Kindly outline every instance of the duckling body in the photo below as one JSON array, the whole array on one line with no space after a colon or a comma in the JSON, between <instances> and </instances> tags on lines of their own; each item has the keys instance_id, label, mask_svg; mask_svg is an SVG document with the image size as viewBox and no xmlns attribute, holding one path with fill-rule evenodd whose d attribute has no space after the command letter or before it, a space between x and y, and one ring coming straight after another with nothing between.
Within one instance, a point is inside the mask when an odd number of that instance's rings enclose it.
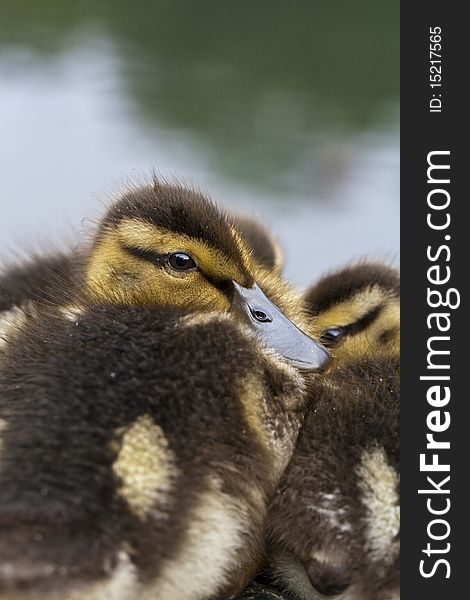
<instances>
[{"instance_id":1,"label":"duckling body","mask_svg":"<svg viewBox=\"0 0 470 600\"><path fill-rule=\"evenodd\" d=\"M334 356L330 373L310 383L308 394L311 403L292 458L269 510L267 521L271 573L276 585L290 597L300 600L317 600L325 595L351 599L381 599L398 597L399 576L399 281L397 272L380 265L366 263L347 268L322 280L306 294L307 307L314 320L313 325Z\"/></svg>"},{"instance_id":2,"label":"duckling body","mask_svg":"<svg viewBox=\"0 0 470 600\"><path fill-rule=\"evenodd\" d=\"M178 311L96 306L88 308L77 320L64 322L60 315L43 315L11 341L2 363L0 382L0 413L3 425L0 476L0 521L3 530L0 545L0 598L23 598L21 589L34 590L38 598L108 598L112 587L122 580L121 598L197 599L228 597L250 579L260 561L262 526L267 500L272 494L292 449L299 422L303 395L302 382L295 370L268 357L243 328L215 314L200 324Z\"/></svg>"},{"instance_id":3,"label":"duckling body","mask_svg":"<svg viewBox=\"0 0 470 600\"><path fill-rule=\"evenodd\" d=\"M0 587L0 600L135 600L222 600L241 590L259 569L263 545L263 525L267 504L292 453L304 406L304 381L294 364L301 363L319 369L327 365L328 353L294 326L261 290L259 276L240 234L217 208L200 195L177 187L155 186L130 193L112 207L103 220L66 304L28 306L0 351ZM268 276L264 273L263 288L270 297ZM283 312L294 310L287 300ZM289 347L301 349L293 358ZM279 341L272 331L284 332Z\"/></svg>"}]
</instances>

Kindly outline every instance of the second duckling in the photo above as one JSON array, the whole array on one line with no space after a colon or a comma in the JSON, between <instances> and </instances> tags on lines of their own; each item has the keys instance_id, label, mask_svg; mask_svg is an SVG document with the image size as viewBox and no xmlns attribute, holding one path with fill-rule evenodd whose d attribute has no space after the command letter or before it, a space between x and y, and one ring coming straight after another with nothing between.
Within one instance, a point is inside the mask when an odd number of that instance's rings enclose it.
<instances>
[{"instance_id":1,"label":"second duckling","mask_svg":"<svg viewBox=\"0 0 470 600\"><path fill-rule=\"evenodd\" d=\"M301 600L314 600L333 595L350 600L398 598L399 591L399 277L395 270L376 263L362 263L342 270L323 279L306 294L306 305L314 319L313 325L334 356L331 372L314 381L308 391L311 402L296 448L268 514L268 537L271 550L270 571L274 583L289 596Z\"/></svg>"}]
</instances>

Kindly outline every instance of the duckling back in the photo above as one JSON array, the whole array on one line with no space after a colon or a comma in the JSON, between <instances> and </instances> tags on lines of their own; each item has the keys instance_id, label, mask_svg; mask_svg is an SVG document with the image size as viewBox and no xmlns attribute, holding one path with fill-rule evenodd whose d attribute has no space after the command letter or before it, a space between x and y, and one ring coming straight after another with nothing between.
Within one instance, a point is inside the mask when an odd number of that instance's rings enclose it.
<instances>
[{"instance_id":1,"label":"duckling back","mask_svg":"<svg viewBox=\"0 0 470 600\"><path fill-rule=\"evenodd\" d=\"M366 263L345 269L320 281L306 296L306 303L312 315L312 327L329 347L334 357L331 372L311 382L308 393L310 404L294 453L269 510L267 524L271 575L276 585L288 595L303 600L316 600L321 594L334 595L347 599L368 599L397 598L399 584L399 292L397 272L380 265Z\"/></svg>"}]
</instances>

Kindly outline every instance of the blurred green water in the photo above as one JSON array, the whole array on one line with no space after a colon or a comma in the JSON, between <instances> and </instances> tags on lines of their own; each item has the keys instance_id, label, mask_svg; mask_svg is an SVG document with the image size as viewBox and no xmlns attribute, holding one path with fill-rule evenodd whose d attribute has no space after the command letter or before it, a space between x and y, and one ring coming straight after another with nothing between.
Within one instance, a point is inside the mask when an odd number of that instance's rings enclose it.
<instances>
[{"instance_id":1,"label":"blurred green water","mask_svg":"<svg viewBox=\"0 0 470 600\"><path fill-rule=\"evenodd\" d=\"M78 223L97 209L89 199L118 178L153 169L189 178L209 190L214 197L243 210L255 213L274 227L291 256L321 256L306 274L290 260L290 274L302 282L332 265L366 253L396 257L398 249L398 105L399 83L399 3L395 0L295 0L240 0L236 2L208 0L69 0L0 0L0 162L3 172L0 184L3 221L0 225L0 241L10 246Z\"/></svg>"},{"instance_id":2,"label":"blurred green water","mask_svg":"<svg viewBox=\"0 0 470 600\"><path fill-rule=\"evenodd\" d=\"M87 34L97 38L110 36L120 57L121 78L133 103L134 117L151 129L156 120L193 135L204 143L216 169L228 177L237 178L268 187L291 185L292 171L299 179L296 185L303 188L302 176L297 167L308 159L307 183L321 158L321 146L329 134L338 137L379 124L384 129L396 123L395 107L398 94L398 3L391 1L330 1L298 0L294 2L265 0L225 2L219 0L185 1L106 0L96 1L27 0L1 3L0 48L26 48L43 62L67 52L72 37Z\"/></svg>"}]
</instances>

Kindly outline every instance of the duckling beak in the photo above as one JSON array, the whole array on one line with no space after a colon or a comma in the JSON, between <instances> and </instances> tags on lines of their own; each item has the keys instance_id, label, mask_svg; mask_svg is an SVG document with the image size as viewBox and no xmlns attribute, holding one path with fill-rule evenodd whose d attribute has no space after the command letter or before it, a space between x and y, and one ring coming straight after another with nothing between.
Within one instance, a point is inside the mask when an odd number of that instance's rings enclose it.
<instances>
[{"instance_id":1,"label":"duckling beak","mask_svg":"<svg viewBox=\"0 0 470 600\"><path fill-rule=\"evenodd\" d=\"M283 314L276 305L271 302L257 285L252 288L245 288L234 282L234 295L231 310L241 316L253 329L266 346L273 349L283 356L285 360L301 370L318 372L326 369L330 363L330 354L321 344L308 336L302 331Z\"/></svg>"}]
</instances>

